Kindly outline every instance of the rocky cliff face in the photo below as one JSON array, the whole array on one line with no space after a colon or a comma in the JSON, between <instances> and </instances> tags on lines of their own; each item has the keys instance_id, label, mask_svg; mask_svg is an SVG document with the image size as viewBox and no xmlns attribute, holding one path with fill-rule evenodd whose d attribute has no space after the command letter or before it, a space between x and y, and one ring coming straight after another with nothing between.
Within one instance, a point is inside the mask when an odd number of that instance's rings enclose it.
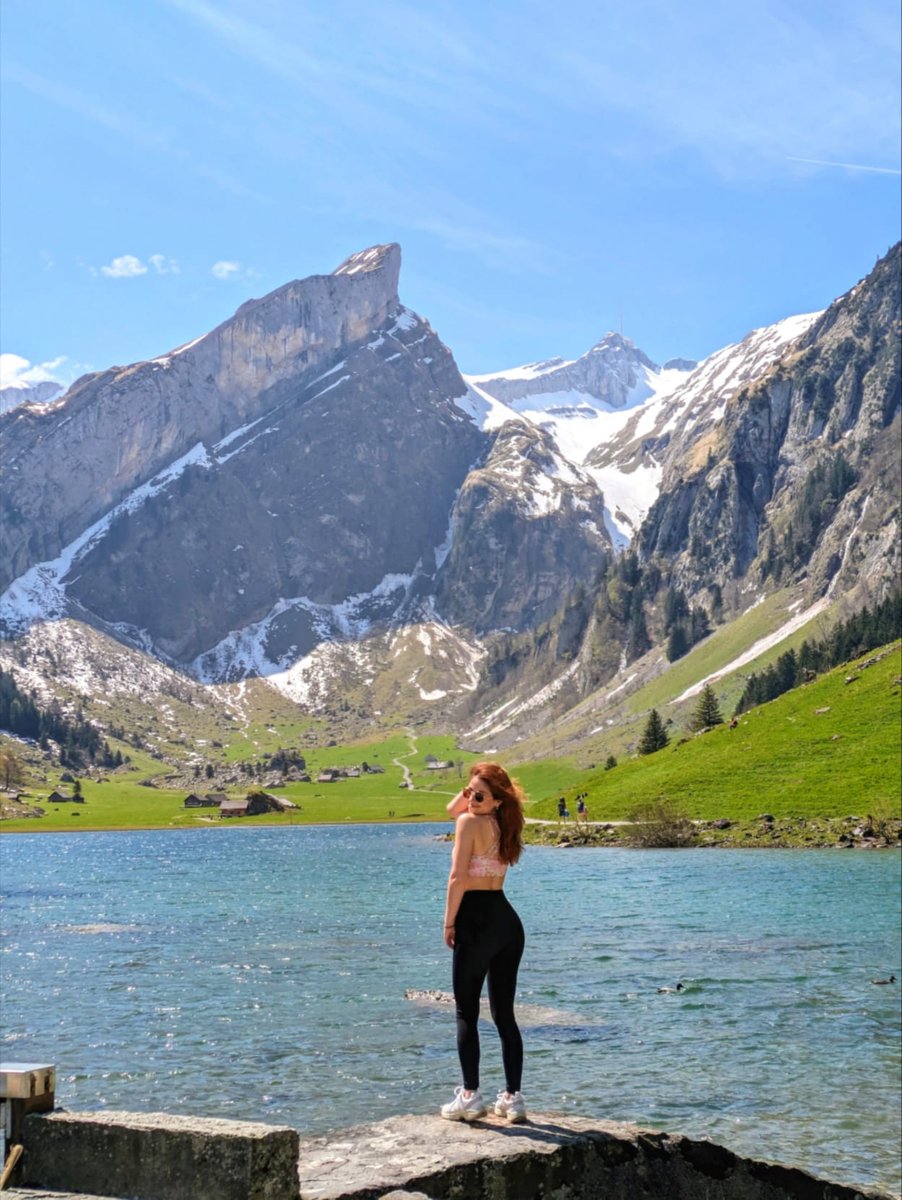
<instances>
[{"instance_id":1,"label":"rocky cliff face","mask_svg":"<svg viewBox=\"0 0 902 1200\"><path fill-rule=\"evenodd\" d=\"M666 563L673 583L689 595L700 596L716 583L739 608L742 589L805 579L810 597L838 587L843 591L859 584L879 595L899 579L900 259L897 247L876 265L871 275L817 318L771 367L734 392L715 421L708 414L671 436L664 455L661 493L640 533L639 544L643 560Z\"/></svg>"},{"instance_id":2,"label":"rocky cliff face","mask_svg":"<svg viewBox=\"0 0 902 1200\"><path fill-rule=\"evenodd\" d=\"M98 497L72 496L70 486L12 494L20 514L17 528L41 529L42 537L21 538L18 554L55 551L70 532L79 538L56 565L56 583L65 593L65 610L94 621L174 662L230 673L229 652L239 637L256 641L261 665L278 666L305 655L321 638L354 631L405 606L435 569L435 553L447 537L450 507L472 464L487 450L488 440L453 403L466 390L451 356L427 324L397 300L398 249L389 245L353 257L333 275L293 284L239 310L234 320L182 351L82 384L45 424L35 412L13 430L11 463L21 477L27 461L67 435L74 439L66 479L95 480L116 451L115 478ZM106 432L96 460L90 454L91 434L107 419L116 396L124 411ZM17 589L40 591L48 566L19 581Z\"/></svg>"},{"instance_id":3,"label":"rocky cliff face","mask_svg":"<svg viewBox=\"0 0 902 1200\"><path fill-rule=\"evenodd\" d=\"M436 604L451 619L483 632L493 629L523 628L548 619L578 582L593 574L601 553L612 545L604 523L604 497L591 477L563 458L549 434L524 421L509 421L498 432L485 465L470 472L454 507L452 519L453 540L437 581Z\"/></svg>"},{"instance_id":4,"label":"rocky cliff face","mask_svg":"<svg viewBox=\"0 0 902 1200\"><path fill-rule=\"evenodd\" d=\"M398 311L399 246L378 246L347 260L333 274L292 282L259 300L246 302L231 319L204 336L156 359L81 378L60 401L41 408L26 406L0 417L4 470L7 480L0 510L0 588L38 562L55 558L60 550L137 488L200 443L211 446L237 428L262 416L334 365L343 353L386 324L390 312Z\"/></svg>"}]
</instances>

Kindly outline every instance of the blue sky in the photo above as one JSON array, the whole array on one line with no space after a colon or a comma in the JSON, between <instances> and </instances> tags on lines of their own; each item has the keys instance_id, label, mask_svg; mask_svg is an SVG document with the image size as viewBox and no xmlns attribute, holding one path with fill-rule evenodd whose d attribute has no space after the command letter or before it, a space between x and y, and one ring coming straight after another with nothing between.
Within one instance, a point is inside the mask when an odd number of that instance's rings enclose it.
<instances>
[{"instance_id":1,"label":"blue sky","mask_svg":"<svg viewBox=\"0 0 902 1200\"><path fill-rule=\"evenodd\" d=\"M900 21L898 0L706 0L697 3L509 0L420 0L2 0L1 350L40 368L62 359L51 373L68 381L84 371L155 356L212 328L245 301L295 278L330 271L350 253L380 241L402 245L401 299L429 319L465 371L480 372L554 355L575 356L619 326L658 363L676 355L701 358L764 323L823 307L857 281L900 236Z\"/></svg>"}]
</instances>

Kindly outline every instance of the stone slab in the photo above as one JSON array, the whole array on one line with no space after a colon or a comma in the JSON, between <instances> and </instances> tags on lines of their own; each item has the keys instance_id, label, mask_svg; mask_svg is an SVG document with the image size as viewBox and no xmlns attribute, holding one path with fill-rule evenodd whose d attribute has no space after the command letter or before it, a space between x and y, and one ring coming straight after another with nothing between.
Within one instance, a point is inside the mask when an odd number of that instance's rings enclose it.
<instances>
[{"instance_id":1,"label":"stone slab","mask_svg":"<svg viewBox=\"0 0 902 1200\"><path fill-rule=\"evenodd\" d=\"M45 1189L17 1188L4 1189L3 1200L120 1200L120 1198L100 1197L79 1192L65 1191L49 1191Z\"/></svg>"},{"instance_id":2,"label":"stone slab","mask_svg":"<svg viewBox=\"0 0 902 1200\"><path fill-rule=\"evenodd\" d=\"M154 1113L104 1111L93 1113L56 1112L24 1118L24 1154L16 1183L58 1190L76 1189L106 1197L125 1197L140 1200L297 1200L298 1133L292 1129L264 1124Z\"/></svg>"},{"instance_id":3,"label":"stone slab","mask_svg":"<svg viewBox=\"0 0 902 1200\"><path fill-rule=\"evenodd\" d=\"M569 1116L533 1114L525 1125L510 1125L492 1115L472 1124L445 1121L436 1116L405 1116L319 1137L302 1138L299 1145L301 1200L382 1200L394 1190L422 1192L432 1200L682 1200L892 1200L885 1195L814 1178L803 1170L743 1158L713 1143L622 1124Z\"/></svg>"}]
</instances>

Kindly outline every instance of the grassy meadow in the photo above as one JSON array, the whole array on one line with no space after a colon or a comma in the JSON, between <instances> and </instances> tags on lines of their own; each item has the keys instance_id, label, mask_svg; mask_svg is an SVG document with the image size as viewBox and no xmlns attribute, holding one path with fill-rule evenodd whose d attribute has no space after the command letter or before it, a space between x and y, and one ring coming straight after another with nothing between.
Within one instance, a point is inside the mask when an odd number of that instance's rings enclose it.
<instances>
[{"instance_id":1,"label":"grassy meadow","mask_svg":"<svg viewBox=\"0 0 902 1200\"><path fill-rule=\"evenodd\" d=\"M902 652L898 644L877 663L862 669L860 664L877 655L865 655L858 663L840 666L816 680L741 715L734 730L726 723L709 731L678 740L654 754L623 761L610 771L596 770L586 774L578 790L588 791L591 820L623 820L636 805L666 796L693 819L751 820L765 812L781 817L843 816L888 808L898 814L900 803L900 675ZM530 815L552 819L557 814L552 799L533 804Z\"/></svg>"}]
</instances>

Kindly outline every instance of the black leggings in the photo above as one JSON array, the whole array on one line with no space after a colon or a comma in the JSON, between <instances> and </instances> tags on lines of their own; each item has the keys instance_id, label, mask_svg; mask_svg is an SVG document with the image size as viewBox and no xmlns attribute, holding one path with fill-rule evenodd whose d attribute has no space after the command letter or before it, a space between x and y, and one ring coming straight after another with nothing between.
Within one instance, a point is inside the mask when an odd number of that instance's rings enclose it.
<instances>
[{"instance_id":1,"label":"black leggings","mask_svg":"<svg viewBox=\"0 0 902 1200\"><path fill-rule=\"evenodd\" d=\"M523 1060L522 1038L514 1015L514 1003L518 970L525 943L523 927L519 917L502 891L471 890L464 893L456 919L452 975L457 1021L457 1042L465 1090L478 1090L480 1051L478 1021L480 998L483 984L487 976L491 1014L500 1036L507 1091L512 1093L520 1090Z\"/></svg>"}]
</instances>

